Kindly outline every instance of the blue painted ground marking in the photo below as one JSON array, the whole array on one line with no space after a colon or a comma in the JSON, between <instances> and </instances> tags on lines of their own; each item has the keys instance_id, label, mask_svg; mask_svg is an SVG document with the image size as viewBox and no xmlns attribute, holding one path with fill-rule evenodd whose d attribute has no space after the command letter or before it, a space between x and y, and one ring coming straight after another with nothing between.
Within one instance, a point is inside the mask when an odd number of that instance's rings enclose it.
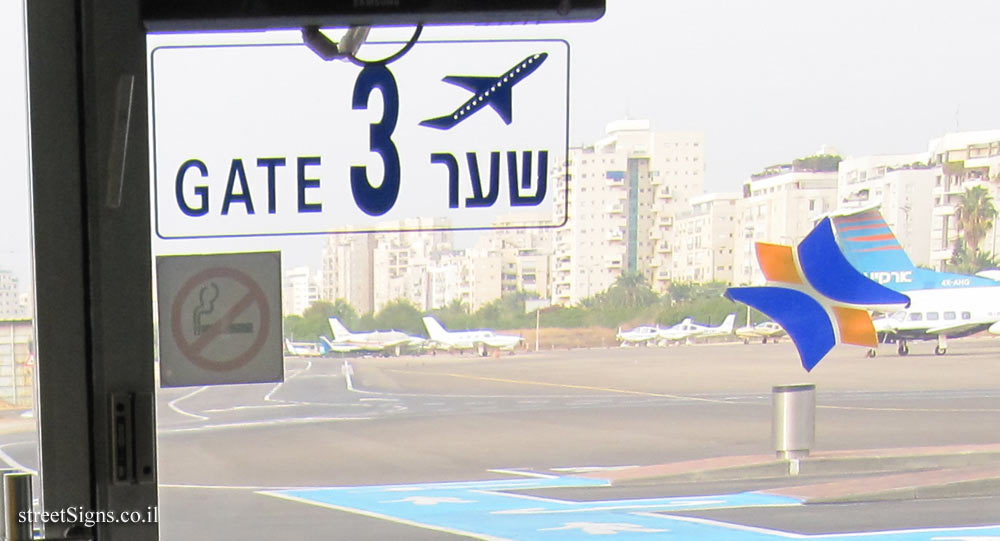
<instances>
[{"instance_id":1,"label":"blue painted ground marking","mask_svg":"<svg viewBox=\"0 0 1000 541\"><path fill-rule=\"evenodd\" d=\"M799 505L798 499L757 493L745 493L696 497L659 498L594 501L569 501L505 492L550 488L583 488L608 486L608 481L571 477L550 477L546 476L504 480L283 490L262 493L272 496L388 520L395 522L489 540L572 540L611 535L623 540L636 539L757 541L783 539L814 539L828 541L854 541L862 539L893 541L1000 541L1000 526L930 530L916 530L846 534L804 535L665 514L674 511Z\"/></svg>"}]
</instances>

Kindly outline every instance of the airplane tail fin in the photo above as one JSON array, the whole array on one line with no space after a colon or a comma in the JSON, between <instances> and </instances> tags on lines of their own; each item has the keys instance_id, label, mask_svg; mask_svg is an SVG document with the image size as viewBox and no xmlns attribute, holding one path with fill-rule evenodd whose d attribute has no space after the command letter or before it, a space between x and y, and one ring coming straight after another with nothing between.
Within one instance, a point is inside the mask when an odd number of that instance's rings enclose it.
<instances>
[{"instance_id":1,"label":"airplane tail fin","mask_svg":"<svg viewBox=\"0 0 1000 541\"><path fill-rule=\"evenodd\" d=\"M916 270L915 266L905 252L878 209L870 209L850 214L832 217L832 222L838 242L844 255L855 268L877 282L888 284L892 277L891 273L899 273Z\"/></svg>"},{"instance_id":2,"label":"airplane tail fin","mask_svg":"<svg viewBox=\"0 0 1000 541\"><path fill-rule=\"evenodd\" d=\"M903 249L878 209L870 209L831 217L838 245L845 257L852 266L873 281L899 292L922 289L987 286L996 284L987 278L935 271L916 267Z\"/></svg>"},{"instance_id":3,"label":"airplane tail fin","mask_svg":"<svg viewBox=\"0 0 1000 541\"><path fill-rule=\"evenodd\" d=\"M424 316L422 319L429 336L430 340L440 341L447 337L447 331L435 317L431 316Z\"/></svg>"},{"instance_id":4,"label":"airplane tail fin","mask_svg":"<svg viewBox=\"0 0 1000 541\"><path fill-rule=\"evenodd\" d=\"M329 324L333 333L333 340L344 340L351 336L352 333L343 325L337 317L331 317L329 320Z\"/></svg>"},{"instance_id":5,"label":"airplane tail fin","mask_svg":"<svg viewBox=\"0 0 1000 541\"><path fill-rule=\"evenodd\" d=\"M727 333L734 333L735 317L736 317L735 313L731 313L727 315L723 322L720 326L720 331Z\"/></svg>"}]
</instances>

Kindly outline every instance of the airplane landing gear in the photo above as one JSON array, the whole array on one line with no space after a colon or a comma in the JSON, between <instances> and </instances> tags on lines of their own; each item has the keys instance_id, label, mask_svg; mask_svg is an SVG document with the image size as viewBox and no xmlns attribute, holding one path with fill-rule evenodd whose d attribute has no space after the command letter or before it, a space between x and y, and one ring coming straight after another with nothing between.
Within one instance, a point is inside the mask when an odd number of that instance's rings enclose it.
<instances>
[{"instance_id":1,"label":"airplane landing gear","mask_svg":"<svg viewBox=\"0 0 1000 541\"><path fill-rule=\"evenodd\" d=\"M909 349L906 341L901 339L900 339L898 343L897 353L901 356L905 356L909 354Z\"/></svg>"},{"instance_id":2,"label":"airplane landing gear","mask_svg":"<svg viewBox=\"0 0 1000 541\"><path fill-rule=\"evenodd\" d=\"M873 358L877 356L877 349L873 348L869 348L866 353L866 357L871 358Z\"/></svg>"},{"instance_id":3,"label":"airplane landing gear","mask_svg":"<svg viewBox=\"0 0 1000 541\"><path fill-rule=\"evenodd\" d=\"M936 355L944 355L947 350L947 337L942 334L938 336L938 343L934 350Z\"/></svg>"}]
</instances>

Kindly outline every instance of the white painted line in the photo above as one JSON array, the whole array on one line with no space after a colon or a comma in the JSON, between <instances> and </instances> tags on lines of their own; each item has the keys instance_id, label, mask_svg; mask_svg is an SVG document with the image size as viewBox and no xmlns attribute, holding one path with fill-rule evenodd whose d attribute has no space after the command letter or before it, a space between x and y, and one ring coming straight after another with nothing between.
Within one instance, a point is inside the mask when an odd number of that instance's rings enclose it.
<instances>
[{"instance_id":1,"label":"white painted line","mask_svg":"<svg viewBox=\"0 0 1000 541\"><path fill-rule=\"evenodd\" d=\"M14 459L5 451L6 448L12 446L29 444L34 443L31 441L24 441L20 442L14 442L5 444L0 447L0 460L1 460L12 468L38 476L38 471L25 466Z\"/></svg>"},{"instance_id":2,"label":"white painted line","mask_svg":"<svg viewBox=\"0 0 1000 541\"><path fill-rule=\"evenodd\" d=\"M310 490L315 488L310 486L302 487L295 487L291 486L287 487L273 486L245 486L223 485L178 484L159 483L158 488L182 489L227 490L252 491L260 491L273 490L277 491L284 490Z\"/></svg>"},{"instance_id":3,"label":"white painted line","mask_svg":"<svg viewBox=\"0 0 1000 541\"><path fill-rule=\"evenodd\" d=\"M537 508L515 509L496 511L492 511L491 514L500 515L520 515L543 514L562 514L588 512L619 511L633 509L663 509L671 511L690 510L680 508L696 508L700 506L712 506L726 502L726 500L699 500L701 501L681 502L666 502L658 504L610 506L604 507L586 507L562 509L557 510L549 508L540 510ZM576 502L568 502L558 501L561 503L571 504ZM715 506L711 509L717 509Z\"/></svg>"},{"instance_id":4,"label":"white painted line","mask_svg":"<svg viewBox=\"0 0 1000 541\"><path fill-rule=\"evenodd\" d=\"M201 420L209 420L209 417L187 412L179 408L176 404L181 401L191 397L209 388L208 386L204 386L173 400L168 403L168 407L179 414Z\"/></svg>"},{"instance_id":5,"label":"white painted line","mask_svg":"<svg viewBox=\"0 0 1000 541\"><path fill-rule=\"evenodd\" d=\"M587 473L607 471L614 471L639 467L635 465L624 465L622 466L592 466L568 467L550 468L551 471L567 473Z\"/></svg>"},{"instance_id":6,"label":"white painted line","mask_svg":"<svg viewBox=\"0 0 1000 541\"><path fill-rule=\"evenodd\" d=\"M297 403L279 403L281 404L261 405L249 405L235 406L227 408L219 408L202 410L206 413L217 413L238 411L245 410L267 409L282 408L296 407Z\"/></svg>"},{"instance_id":7,"label":"white painted line","mask_svg":"<svg viewBox=\"0 0 1000 541\"><path fill-rule=\"evenodd\" d=\"M556 479L558 476L524 470L512 469L489 469L488 472L493 473L514 475L534 478L549 479Z\"/></svg>"},{"instance_id":8,"label":"white painted line","mask_svg":"<svg viewBox=\"0 0 1000 541\"><path fill-rule=\"evenodd\" d=\"M515 541L510 539L444 527L431 525L369 511L310 500L284 494L271 492L258 492L261 494L296 502L327 508L389 521L395 523L411 526L463 536L471 537L487 541Z\"/></svg>"},{"instance_id":9,"label":"white painted line","mask_svg":"<svg viewBox=\"0 0 1000 541\"><path fill-rule=\"evenodd\" d=\"M750 526L693 517L646 512L637 512L632 514L648 517L674 521L679 521L700 524L716 528L724 528L741 531L756 533L771 536L785 537L791 539L812 539L826 537L839 537L845 534L819 535L815 536L811 535L806 535ZM870 533L862 534L864 535L870 535Z\"/></svg>"},{"instance_id":10,"label":"white painted line","mask_svg":"<svg viewBox=\"0 0 1000 541\"><path fill-rule=\"evenodd\" d=\"M272 396L283 384L301 374L310 370L312 366L312 362L307 360L306 362L306 366L298 370L291 374L283 381L276 384L264 397L264 401L272 401Z\"/></svg>"},{"instance_id":11,"label":"white painted line","mask_svg":"<svg viewBox=\"0 0 1000 541\"><path fill-rule=\"evenodd\" d=\"M242 423L234 423L207 425L192 427L174 428L157 430L160 435L167 434L222 430L231 429L257 428L283 425L304 424L346 421L356 421L371 420L375 417L305 417L303 418L292 418L263 421L254 421Z\"/></svg>"}]
</instances>

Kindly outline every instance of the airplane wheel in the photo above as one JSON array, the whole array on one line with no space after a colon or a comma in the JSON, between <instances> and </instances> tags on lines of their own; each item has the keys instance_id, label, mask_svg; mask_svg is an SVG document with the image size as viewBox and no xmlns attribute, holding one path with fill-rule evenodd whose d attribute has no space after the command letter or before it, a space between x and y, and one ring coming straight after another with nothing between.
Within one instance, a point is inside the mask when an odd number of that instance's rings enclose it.
<instances>
[{"instance_id":1,"label":"airplane wheel","mask_svg":"<svg viewBox=\"0 0 1000 541\"><path fill-rule=\"evenodd\" d=\"M901 342L897 349L897 351L900 356L904 356L908 354L909 353L909 349L907 345Z\"/></svg>"},{"instance_id":2,"label":"airplane wheel","mask_svg":"<svg viewBox=\"0 0 1000 541\"><path fill-rule=\"evenodd\" d=\"M947 349L945 348L939 347L935 347L934 351L936 355L942 355L946 354Z\"/></svg>"},{"instance_id":3,"label":"airplane wheel","mask_svg":"<svg viewBox=\"0 0 1000 541\"><path fill-rule=\"evenodd\" d=\"M866 353L866 357L871 358L873 358L877 356L877 350L873 349L869 349Z\"/></svg>"},{"instance_id":4,"label":"airplane wheel","mask_svg":"<svg viewBox=\"0 0 1000 541\"><path fill-rule=\"evenodd\" d=\"M745 338L743 342L744 342L745 345L748 345L750 342L751 341L747 338Z\"/></svg>"},{"instance_id":5,"label":"airplane wheel","mask_svg":"<svg viewBox=\"0 0 1000 541\"><path fill-rule=\"evenodd\" d=\"M485 357L488 355L487 349L485 345L482 345L478 346L478 352L480 356Z\"/></svg>"},{"instance_id":6,"label":"airplane wheel","mask_svg":"<svg viewBox=\"0 0 1000 541\"><path fill-rule=\"evenodd\" d=\"M766 336L762 338L762 344L767 344L768 340Z\"/></svg>"}]
</instances>

